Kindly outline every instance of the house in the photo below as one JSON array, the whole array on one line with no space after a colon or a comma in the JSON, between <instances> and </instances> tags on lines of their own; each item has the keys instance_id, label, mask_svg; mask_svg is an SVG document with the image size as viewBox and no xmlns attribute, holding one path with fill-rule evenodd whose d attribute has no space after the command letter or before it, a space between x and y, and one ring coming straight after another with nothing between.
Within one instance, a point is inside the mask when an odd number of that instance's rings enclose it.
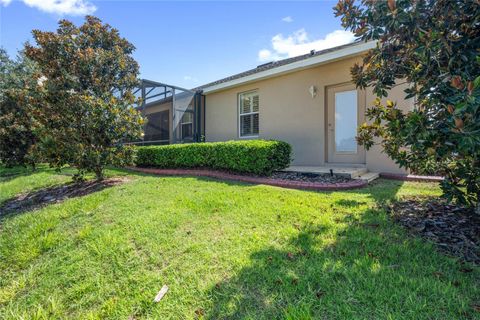
<instances>
[{"instance_id":1,"label":"house","mask_svg":"<svg viewBox=\"0 0 480 320\"><path fill-rule=\"evenodd\" d=\"M159 140L165 143L172 143L204 140L208 142L244 139L277 139L290 143L293 149L293 165L314 167L361 167L373 172L404 173L398 166L384 154L378 145L367 151L363 147L358 145L355 139L357 126L365 121L364 111L376 99L371 89L357 90L351 81L350 68L355 62L360 62L364 54L376 44L372 42L356 42L353 43L261 65L253 69L216 81L191 90L175 87L165 87L163 99L149 103L147 98L143 109L149 121L145 131L145 142ZM403 91L408 84L400 83L389 92L388 98L407 108L413 108L413 100L405 101ZM152 89L147 87L142 89L146 93Z\"/></svg>"}]
</instances>

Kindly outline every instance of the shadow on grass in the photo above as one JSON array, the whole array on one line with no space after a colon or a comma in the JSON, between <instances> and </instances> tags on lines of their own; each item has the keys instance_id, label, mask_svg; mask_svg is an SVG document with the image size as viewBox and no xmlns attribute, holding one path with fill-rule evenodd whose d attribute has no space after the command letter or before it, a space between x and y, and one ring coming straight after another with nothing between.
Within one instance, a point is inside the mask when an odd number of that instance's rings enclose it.
<instances>
[{"instance_id":1,"label":"shadow on grass","mask_svg":"<svg viewBox=\"0 0 480 320\"><path fill-rule=\"evenodd\" d=\"M201 181L209 182L213 182L227 185L232 186L241 186L246 187L258 185L263 185L254 183L240 181L232 179L227 179L214 177L191 175L187 174L183 175L167 174L159 174L144 172L133 170L126 168L112 168L111 170L117 173L124 175L137 176L144 177L167 178L192 178Z\"/></svg>"},{"instance_id":2,"label":"shadow on grass","mask_svg":"<svg viewBox=\"0 0 480 320\"><path fill-rule=\"evenodd\" d=\"M478 273L462 274L456 262L434 252L430 246L414 239L409 239L401 229L391 223L380 206L368 209L356 216L346 214L340 223L346 227L335 230L330 226L320 225L304 227L281 248L274 246L251 253L249 265L236 272L235 276L223 280L209 290L213 308L204 316L208 319L301 319L403 318L473 318L475 312L470 306L474 297L468 295L468 287L478 279ZM393 198L402 184L397 182L390 185L394 187L387 192L379 192L381 185L361 190L375 198L378 205ZM362 204L351 200L341 200L336 203L343 210Z\"/></svg>"},{"instance_id":3,"label":"shadow on grass","mask_svg":"<svg viewBox=\"0 0 480 320\"><path fill-rule=\"evenodd\" d=\"M17 178L29 176L45 170L43 167L38 169L34 170L30 168L20 167L16 167L10 168L0 167L0 183L7 182L9 181Z\"/></svg>"},{"instance_id":4,"label":"shadow on grass","mask_svg":"<svg viewBox=\"0 0 480 320\"><path fill-rule=\"evenodd\" d=\"M359 201L351 199L343 199L339 200L335 203L343 207L355 207L357 206L366 204L367 203L363 201Z\"/></svg>"},{"instance_id":5,"label":"shadow on grass","mask_svg":"<svg viewBox=\"0 0 480 320\"><path fill-rule=\"evenodd\" d=\"M0 220L5 217L19 214L39 208L49 204L58 203L62 202L70 198L81 197L122 183L126 181L126 178L111 178L100 181L95 180L76 183L72 182L55 186L32 191L31 192L19 195L5 201L0 206Z\"/></svg>"},{"instance_id":6,"label":"shadow on grass","mask_svg":"<svg viewBox=\"0 0 480 320\"><path fill-rule=\"evenodd\" d=\"M39 165L34 171L31 167L16 167L10 168L0 167L0 183L5 183L19 178L31 176L37 174L44 173L48 173L58 175L69 176L73 176L73 170L68 168L63 168L62 170L58 171L55 169L42 164L43 165Z\"/></svg>"}]
</instances>

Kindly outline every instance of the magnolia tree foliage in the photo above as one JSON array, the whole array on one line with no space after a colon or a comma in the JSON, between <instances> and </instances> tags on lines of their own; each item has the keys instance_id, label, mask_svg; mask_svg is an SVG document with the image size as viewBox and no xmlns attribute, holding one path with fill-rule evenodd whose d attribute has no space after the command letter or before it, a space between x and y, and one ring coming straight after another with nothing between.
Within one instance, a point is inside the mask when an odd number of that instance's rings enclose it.
<instances>
[{"instance_id":1,"label":"magnolia tree foliage","mask_svg":"<svg viewBox=\"0 0 480 320\"><path fill-rule=\"evenodd\" d=\"M29 88L36 85L32 79L35 69L33 64L21 54L18 56L17 60L11 60L3 49L0 49L0 162L6 166L23 165L35 165L33 150L35 144L34 121L31 111L32 106L28 102Z\"/></svg>"},{"instance_id":2,"label":"magnolia tree foliage","mask_svg":"<svg viewBox=\"0 0 480 320\"><path fill-rule=\"evenodd\" d=\"M359 128L357 140L368 148L379 140L385 152L401 166L416 172L427 172L433 169L447 177L441 187L447 197L480 210L480 61L480 5L478 1L452 0L393 0L383 1L365 0L358 2L351 0L340 0L334 9L337 16L341 16L343 26L364 41L377 41L378 45L365 56L363 63L355 65L351 71L355 84L362 89L370 85L378 97L386 97L388 90L400 81L407 80L411 85L405 92L407 98L416 97L415 109L404 113L395 102L389 101L384 106L379 99L366 111L370 124L364 124Z\"/></svg>"},{"instance_id":3,"label":"magnolia tree foliage","mask_svg":"<svg viewBox=\"0 0 480 320\"><path fill-rule=\"evenodd\" d=\"M32 100L37 106L35 117L40 124L37 135L39 140L38 151L52 166L59 168L65 165L71 165L79 170L78 177L82 177L85 172L94 172L100 180L103 176L103 170L106 165L124 165L131 162L133 154L133 147L125 146L121 143L139 138L142 132L143 119L138 111L132 107L136 100L132 92L136 85L139 68L132 56L135 47L119 35L118 31L107 24L103 24L98 18L87 16L84 24L78 27L66 20L60 20L57 32L44 32L34 29L33 34L36 45L26 45L25 51L27 56L38 65L39 71L37 75L38 82Z\"/></svg>"}]
</instances>

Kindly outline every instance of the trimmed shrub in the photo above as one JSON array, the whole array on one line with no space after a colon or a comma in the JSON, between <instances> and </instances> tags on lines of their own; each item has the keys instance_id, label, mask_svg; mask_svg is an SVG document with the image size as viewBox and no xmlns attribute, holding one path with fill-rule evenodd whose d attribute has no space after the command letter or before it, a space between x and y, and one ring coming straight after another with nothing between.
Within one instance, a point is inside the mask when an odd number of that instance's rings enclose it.
<instances>
[{"instance_id":1,"label":"trimmed shrub","mask_svg":"<svg viewBox=\"0 0 480 320\"><path fill-rule=\"evenodd\" d=\"M290 164L291 158L291 146L286 142L270 140L249 140L247 141L236 141L205 143L180 144L161 146L145 146L137 147L136 165L144 167L175 168L204 168L226 170L234 172L255 174L260 175L270 175L273 171L284 169Z\"/></svg>"}]
</instances>

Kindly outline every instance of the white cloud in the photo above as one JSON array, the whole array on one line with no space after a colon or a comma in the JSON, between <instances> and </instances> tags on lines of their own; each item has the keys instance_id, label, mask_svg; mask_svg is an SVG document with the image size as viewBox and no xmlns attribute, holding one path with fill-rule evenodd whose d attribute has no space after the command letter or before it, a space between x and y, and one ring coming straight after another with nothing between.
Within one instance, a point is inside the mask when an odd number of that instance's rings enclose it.
<instances>
[{"instance_id":1,"label":"white cloud","mask_svg":"<svg viewBox=\"0 0 480 320\"><path fill-rule=\"evenodd\" d=\"M4 6L8 6L11 2L13 0L0 0L0 4Z\"/></svg>"},{"instance_id":2,"label":"white cloud","mask_svg":"<svg viewBox=\"0 0 480 320\"><path fill-rule=\"evenodd\" d=\"M336 30L326 35L324 38L311 40L308 35L305 29L301 29L286 37L281 34L275 35L271 40L272 46L272 50L268 49L263 49L258 52L258 57L259 61L264 61L279 60L281 59L305 54L312 50L321 50L349 43L355 40L354 34L348 31L340 30Z\"/></svg>"},{"instance_id":3,"label":"white cloud","mask_svg":"<svg viewBox=\"0 0 480 320\"><path fill-rule=\"evenodd\" d=\"M281 19L283 20L281 21L285 22L290 23L294 21L292 17L291 16L287 16Z\"/></svg>"},{"instance_id":4,"label":"white cloud","mask_svg":"<svg viewBox=\"0 0 480 320\"><path fill-rule=\"evenodd\" d=\"M22 0L26 5L40 10L49 13L53 13L61 15L86 15L91 14L97 10L95 6L87 0ZM12 0L0 0L0 1L4 2L4 1L8 2Z\"/></svg>"},{"instance_id":5,"label":"white cloud","mask_svg":"<svg viewBox=\"0 0 480 320\"><path fill-rule=\"evenodd\" d=\"M266 49L259 50L258 57L260 61L265 61L271 58L272 56L272 52L270 50Z\"/></svg>"},{"instance_id":6,"label":"white cloud","mask_svg":"<svg viewBox=\"0 0 480 320\"><path fill-rule=\"evenodd\" d=\"M186 81L188 81L197 82L198 80L197 78L187 75L182 78Z\"/></svg>"}]
</instances>

